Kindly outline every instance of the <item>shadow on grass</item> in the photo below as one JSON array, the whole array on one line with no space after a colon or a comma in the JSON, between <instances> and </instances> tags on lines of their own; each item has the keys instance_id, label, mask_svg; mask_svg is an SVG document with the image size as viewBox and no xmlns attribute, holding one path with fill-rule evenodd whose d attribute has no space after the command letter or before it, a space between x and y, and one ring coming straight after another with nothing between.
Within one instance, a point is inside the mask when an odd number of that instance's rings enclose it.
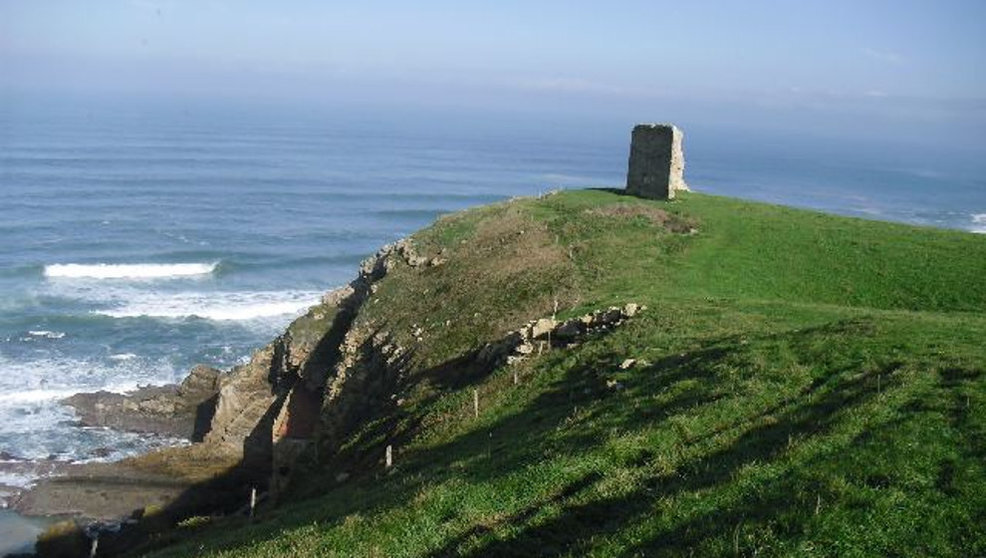
<instances>
[{"instance_id":1,"label":"shadow on grass","mask_svg":"<svg viewBox=\"0 0 986 558\"><path fill-rule=\"evenodd\" d=\"M280 532L316 522L327 528L354 514L370 516L407 504L424 488L455 478L474 483L490 482L546 460L547 456L597 445L614 426L627 432L716 402L725 396L717 387L717 368L725 362L742 363L747 358L745 342L734 336L707 341L700 349L663 358L634 373L621 391L606 383L626 354L605 354L569 369L516 412L480 428L474 428L439 446L405 452L393 470L383 471L381 459L385 445L400 446L415 438L443 393L475 385L488 377L488 371L472 367L470 354L396 381L433 383L435 392L409 410L390 400L375 400L376 412L363 416L367 426L334 456L302 473L307 486L297 487L294 498L319 497L324 505L304 507L304 513L276 512L277 520L235 538L220 537L219 548L247 548ZM651 516L659 499L723 485L747 464L772 460L789 449L792 439L803 441L829 433L847 411L894 387L897 363L866 371L861 363L833 362L801 391L766 408L755 409L734 427L738 433L729 445L688 461L669 475L653 474L651 451L629 457L626 464L640 471L643 477L628 494L584 500L603 475L598 470L584 473L546 495L524 495L531 504L490 524L472 525L428 555L432 556L553 555L587 552L593 540ZM764 493L718 509L663 531L660 537L640 542L630 553L649 555L679 550L721 533L722 527L780 515L787 506L802 506L806 503L788 498L794 480L780 481ZM807 358L832 335L855 336L870 333L867 323L846 321L764 337L759 339L787 343ZM658 405L650 400L684 381L688 386ZM534 517L548 505L562 510L530 525ZM497 540L497 526L512 525L511 537ZM334 483L339 470L353 475L345 484ZM687 441L695 444L718 433L713 432ZM587 412L571 424L577 408ZM212 547L213 540L193 539Z\"/></svg>"},{"instance_id":2,"label":"shadow on grass","mask_svg":"<svg viewBox=\"0 0 986 558\"><path fill-rule=\"evenodd\" d=\"M566 507L553 519L527 529L511 539L491 541L468 554L472 556L510 556L553 555L588 552L593 538L612 533L626 526L628 522L638 521L655 512L655 500L689 492L695 492L726 483L745 465L770 460L788 449L793 437L802 438L827 434L847 409L862 404L877 394L876 374L890 371L871 372L850 380L834 380L810 387L797 402L780 411L775 421L748 430L729 446L687 463L672 475L650 477L639 483L639 487L627 494ZM656 539L641 543L630 555L651 555L662 551L686 548L709 537L721 534L723 526L732 526L761 514L773 516L780 513L779 503L787 496L782 492L770 506L759 507L768 502L758 502L753 509L727 507L680 526Z\"/></svg>"}]
</instances>

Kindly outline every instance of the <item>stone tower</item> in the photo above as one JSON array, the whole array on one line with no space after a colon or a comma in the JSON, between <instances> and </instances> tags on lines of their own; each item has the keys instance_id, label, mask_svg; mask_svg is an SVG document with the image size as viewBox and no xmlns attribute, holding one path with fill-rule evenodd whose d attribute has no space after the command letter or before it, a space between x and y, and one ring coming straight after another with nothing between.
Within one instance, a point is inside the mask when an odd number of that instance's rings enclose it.
<instances>
[{"instance_id":1,"label":"stone tower","mask_svg":"<svg viewBox=\"0 0 986 558\"><path fill-rule=\"evenodd\" d=\"M629 194L652 199L673 199L677 190L688 190L683 178L684 165L683 144L683 132L672 124L640 124L635 126L632 132L626 190Z\"/></svg>"}]
</instances>

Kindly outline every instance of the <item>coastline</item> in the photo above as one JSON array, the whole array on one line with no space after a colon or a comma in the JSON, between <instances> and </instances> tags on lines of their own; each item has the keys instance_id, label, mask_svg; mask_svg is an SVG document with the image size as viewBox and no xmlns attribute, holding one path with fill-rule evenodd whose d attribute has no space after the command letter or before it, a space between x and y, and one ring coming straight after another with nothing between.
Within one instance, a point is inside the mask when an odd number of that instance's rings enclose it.
<instances>
[{"instance_id":1,"label":"coastline","mask_svg":"<svg viewBox=\"0 0 986 558\"><path fill-rule=\"evenodd\" d=\"M57 520L49 517L31 517L22 515L12 510L0 509L0 556L22 553L24 554L33 552L37 537L50 525Z\"/></svg>"},{"instance_id":2,"label":"coastline","mask_svg":"<svg viewBox=\"0 0 986 558\"><path fill-rule=\"evenodd\" d=\"M961 247L983 249L974 236L855 220L698 194L658 207L608 191L591 190L515 200L459 214L381 250L363 262L358 275L348 286L331 292L244 363L225 371L195 366L181 384L147 388L131 394L91 393L71 397L82 424L184 434L198 442L109 463L59 465L57 477L44 479L15 499L17 513L72 517L45 539L78 546L90 532L99 537L100 551L112 554L156 544L152 540L184 542L185 526L214 522L235 526L246 523L254 501L261 515L293 488L289 483L315 471L324 490L370 485L397 473L379 462L383 442L414 443L415 423L405 432L348 441L359 428L391 413L400 418L416 388L423 399L410 405L430 405L434 397L459 397L472 382L494 381L502 367L525 368L555 362L584 341L588 346L628 335L615 325L626 323L638 334L658 335L647 347L674 333L661 311L637 316L638 302L621 307L597 306L609 285L575 296L570 289L587 288L566 280L577 272L571 251L552 239L538 211L553 211L573 224L592 223L588 239L601 246L613 229L643 245L656 239L671 246L692 245L693 252L674 252L674 257L724 256L708 242L716 219L746 224L753 221L789 231L791 224L809 224L848 247L858 238L886 239L913 238L935 243L944 262ZM589 405L606 405L607 397L622 394L638 367L649 369L655 358L643 345L628 352L621 347L606 362L585 371L566 364L555 372L591 376L588 385L576 383ZM840 318L886 306L882 315L893 318L892 309L917 304L943 313L976 307L980 298L943 303L941 298L885 299L882 290L871 291L872 300L849 299L845 293L821 290L806 294ZM650 279L668 269L660 259L637 259L653 267L637 271L614 249L604 269L638 282L618 295L682 310L702 303L721 312L720 303L704 294L695 301L662 298ZM512 269L528 278L535 269L539 299L501 299L494 295L515 282L501 270ZM658 350L660 370L684 370L690 345L681 352ZM912 255L890 251L883 258L905 273ZM865 257L849 248L830 255L823 265L840 266L846 257ZM471 388L468 426L481 415L480 394ZM781 301L770 308L785 308L792 289L765 292ZM681 267L675 290L687 293L689 268ZM785 273L788 263L771 274L800 283L803 273ZM534 390L515 372L510 390ZM958 281L975 270L965 262L949 280ZM755 264L760 271L776 261L734 262L731 267ZM755 273L735 273L736 281L755 281ZM811 246L813 233L805 232L795 241ZM850 277L857 285L873 277L861 272ZM473 459L475 448L466 442L462 459ZM777 235L749 240L758 248ZM797 263L814 268L819 262L804 258ZM428 381L446 382L436 394ZM844 326L818 335L842 335ZM575 313L554 318L560 307ZM800 337L801 316L791 334ZM570 413L564 396L559 412ZM933 286L945 281L921 276ZM490 391L481 400L497 404ZM398 460L413 459L399 448ZM794 259L806 251L787 250ZM719 358L714 346L708 358ZM418 467L435 465L426 459Z\"/></svg>"}]
</instances>

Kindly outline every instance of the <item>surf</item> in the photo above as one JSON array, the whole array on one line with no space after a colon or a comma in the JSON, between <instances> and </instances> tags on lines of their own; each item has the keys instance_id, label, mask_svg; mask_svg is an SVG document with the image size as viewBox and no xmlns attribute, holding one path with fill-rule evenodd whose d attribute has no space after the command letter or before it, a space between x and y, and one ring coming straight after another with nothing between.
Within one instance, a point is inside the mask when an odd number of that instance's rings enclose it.
<instances>
[{"instance_id":1,"label":"surf","mask_svg":"<svg viewBox=\"0 0 986 558\"><path fill-rule=\"evenodd\" d=\"M52 264L45 266L43 273L46 278L112 279L163 279L167 278L209 275L215 272L219 265L219 261L210 263L185 263L163 264L148 263L132 264L108 264L104 263L94 264Z\"/></svg>"},{"instance_id":2,"label":"surf","mask_svg":"<svg viewBox=\"0 0 986 558\"><path fill-rule=\"evenodd\" d=\"M298 315L319 302L322 291L272 291L268 292L195 292L173 293L141 293L113 307L93 310L93 313L114 318L153 318L180 319L197 318L218 321L245 321L291 315Z\"/></svg>"}]
</instances>

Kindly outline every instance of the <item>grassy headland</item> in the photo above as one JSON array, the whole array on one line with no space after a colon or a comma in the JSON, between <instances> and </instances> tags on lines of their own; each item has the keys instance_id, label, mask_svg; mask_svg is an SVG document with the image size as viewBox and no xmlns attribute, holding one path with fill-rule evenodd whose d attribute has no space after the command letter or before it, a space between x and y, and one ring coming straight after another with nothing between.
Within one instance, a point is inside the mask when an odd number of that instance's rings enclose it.
<instances>
[{"instance_id":1,"label":"grassy headland","mask_svg":"<svg viewBox=\"0 0 986 558\"><path fill-rule=\"evenodd\" d=\"M538 199L517 200L447 216L412 237L418 253L446 261L439 266L395 267L360 311L356 322L386 330L396 344L413 348L413 364L394 396L345 440L339 453L296 471L290 493L254 520L200 518L153 542L159 556L494 556L819 555L965 556L986 554L986 236L841 217L698 194L686 194L674 202L647 201L603 191L570 191ZM648 307L620 327L492 371L470 365L464 356L532 318L558 314L559 319L631 301ZM393 444L395 467L385 471L382 462L385 445ZM474 417L474 389L481 405Z\"/></svg>"}]
</instances>

